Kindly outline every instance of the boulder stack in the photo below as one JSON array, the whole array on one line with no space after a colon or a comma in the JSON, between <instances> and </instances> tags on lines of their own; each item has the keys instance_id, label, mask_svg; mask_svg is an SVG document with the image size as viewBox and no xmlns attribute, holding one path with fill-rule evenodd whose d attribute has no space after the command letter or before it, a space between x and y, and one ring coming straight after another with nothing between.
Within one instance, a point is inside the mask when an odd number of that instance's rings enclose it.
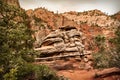
<instances>
[{"instance_id":1,"label":"boulder stack","mask_svg":"<svg viewBox=\"0 0 120 80\"><path fill-rule=\"evenodd\" d=\"M67 58L68 61L73 58L73 60L79 62L84 61L84 63L88 63L89 62L89 58L87 56L91 54L86 52L88 51L85 51L85 48L84 43L85 37L84 37L82 32L78 30L74 27L70 26L63 26L65 27L60 27L60 28L52 32L48 35L45 38L41 44L40 43L41 47L39 48L34 49L38 51L39 51L40 55L39 53L39 58L36 58L36 61L41 61L39 62L48 61L54 61L56 62L58 60L62 60L66 61Z\"/></svg>"}]
</instances>

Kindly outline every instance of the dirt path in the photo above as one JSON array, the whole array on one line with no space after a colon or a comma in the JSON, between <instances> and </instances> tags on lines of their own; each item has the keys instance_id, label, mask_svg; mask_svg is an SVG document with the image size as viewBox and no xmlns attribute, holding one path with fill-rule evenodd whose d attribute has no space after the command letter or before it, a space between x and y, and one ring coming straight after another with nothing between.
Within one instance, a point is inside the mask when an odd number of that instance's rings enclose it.
<instances>
[{"instance_id":1,"label":"dirt path","mask_svg":"<svg viewBox=\"0 0 120 80\"><path fill-rule=\"evenodd\" d=\"M65 71L60 71L59 70L58 75L64 75L66 77L71 79L72 80L93 80L93 77L95 73L94 71L90 71L82 70L63 70Z\"/></svg>"}]
</instances>

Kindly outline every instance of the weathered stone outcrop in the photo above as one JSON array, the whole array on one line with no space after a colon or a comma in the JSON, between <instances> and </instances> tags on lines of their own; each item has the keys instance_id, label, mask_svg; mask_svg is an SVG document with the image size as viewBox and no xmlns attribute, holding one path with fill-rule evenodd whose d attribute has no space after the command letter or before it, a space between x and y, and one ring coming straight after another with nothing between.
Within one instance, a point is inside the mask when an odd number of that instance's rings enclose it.
<instances>
[{"instance_id":1,"label":"weathered stone outcrop","mask_svg":"<svg viewBox=\"0 0 120 80\"><path fill-rule=\"evenodd\" d=\"M43 42L39 45L42 47L34 49L37 51L38 51L40 56L38 57L40 58L36 58L36 61L50 61L59 60L63 60L67 58L74 58L72 59L80 61L82 58L85 64L87 63L88 64L87 66L92 64L88 61L93 59L89 58L91 57L91 54L86 51L85 51L84 38L83 39L84 34L80 31L78 30L74 27L68 26L64 26L66 27L62 27L52 32L44 38Z\"/></svg>"},{"instance_id":2,"label":"weathered stone outcrop","mask_svg":"<svg viewBox=\"0 0 120 80\"><path fill-rule=\"evenodd\" d=\"M85 39L84 42L86 47L85 47L87 50L98 51L98 46L95 45L94 38L96 36L101 35L105 36L106 39L109 39L114 36L114 31L116 31L111 28L115 28L120 25L119 21L117 19L113 18L110 16L98 10L93 10L82 12L74 12L74 11L58 14L59 13L55 13L44 8L38 8L34 10L27 10L26 12L27 14L30 18L30 28L35 31L35 35L34 33L33 35L36 40L34 46L35 47L40 47L40 46L43 42L43 41L46 36L49 37L55 37L59 35L62 36L59 34L51 34L51 35L48 33L54 32L55 30L59 30L59 27L62 30L66 30L65 28L61 28L61 26L74 26L79 30L83 32L85 37L87 37L86 41ZM43 45L45 45L52 44L53 42L49 40L48 40L46 44ZM106 45L111 46L109 45L108 45L108 41ZM47 36L48 34L50 35L48 36ZM72 37L71 33L70 34ZM69 29L68 27L67 29Z\"/></svg>"},{"instance_id":3,"label":"weathered stone outcrop","mask_svg":"<svg viewBox=\"0 0 120 80\"><path fill-rule=\"evenodd\" d=\"M82 12L74 12L70 11L72 12L67 12L63 14L62 15L67 18L74 21L78 24L82 24L85 23L91 26L93 25L101 27L113 27L111 28L119 26L120 24L118 20L117 19L113 19L112 17L107 15L99 10L95 9L95 10L86 11Z\"/></svg>"},{"instance_id":4,"label":"weathered stone outcrop","mask_svg":"<svg viewBox=\"0 0 120 80\"><path fill-rule=\"evenodd\" d=\"M51 54L52 57L55 53L63 53L61 54L72 52L79 52L82 56L83 54L84 46L82 42L82 36L83 36L81 32L76 29L71 27L70 29L67 25L66 29L61 28L53 32L52 32L47 36L45 38L41 44L41 46L42 46L39 50L42 56L43 55L47 55L47 56ZM52 46L50 47L45 47L47 46Z\"/></svg>"},{"instance_id":5,"label":"weathered stone outcrop","mask_svg":"<svg viewBox=\"0 0 120 80\"><path fill-rule=\"evenodd\" d=\"M48 9L42 8L37 8L39 9L31 10L27 10L26 13L29 17L30 22L30 26L29 27L34 31L36 32L33 34L33 35L36 40L35 45L34 43L34 47L39 47L44 38L51 32L55 30L59 29L60 26L65 26L69 25L73 26L77 26L76 22L75 24L74 21L70 20L69 20L60 14L56 14L52 12L47 10ZM51 37L58 36L53 34L48 36L49 38L49 36Z\"/></svg>"},{"instance_id":6,"label":"weathered stone outcrop","mask_svg":"<svg viewBox=\"0 0 120 80\"><path fill-rule=\"evenodd\" d=\"M81 59L80 55L84 55L85 58L86 56L85 54L89 55L84 51L86 50L90 50L96 52L100 50L94 41L95 37L99 35L103 35L106 39L106 44L108 49L110 45L107 40L108 40L112 37L114 37L114 32L113 28L115 28L120 25L119 21L118 20L113 18L110 16L105 14L98 10L87 11L83 12L71 12L59 14L56 14L44 8L37 8L39 9L25 11L31 19L31 23L30 25L31 29L36 31L34 35L35 39L36 39L35 46L37 48L39 48L39 50L37 49L41 55L39 56L41 57L36 59L39 60L46 60L44 59L50 60L48 59L52 60L57 59L66 58L70 57L71 56L78 60L84 60L85 63L91 64L91 61L90 63L87 55L87 59ZM62 27L60 26L65 26L68 25L70 25L66 27ZM71 26L75 26L76 27L71 27ZM84 36L83 34L84 32ZM86 36L86 40L85 38ZM54 55L54 59L53 57ZM70 53L70 56L69 55Z\"/></svg>"}]
</instances>

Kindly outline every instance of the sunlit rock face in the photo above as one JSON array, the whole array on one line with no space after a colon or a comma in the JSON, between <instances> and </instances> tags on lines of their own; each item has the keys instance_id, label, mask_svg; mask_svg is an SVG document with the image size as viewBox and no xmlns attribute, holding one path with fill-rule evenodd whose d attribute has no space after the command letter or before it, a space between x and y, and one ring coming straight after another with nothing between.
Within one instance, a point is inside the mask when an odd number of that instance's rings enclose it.
<instances>
[{"instance_id":1,"label":"sunlit rock face","mask_svg":"<svg viewBox=\"0 0 120 80\"><path fill-rule=\"evenodd\" d=\"M87 37L85 41L84 40L85 44L87 50L91 50L95 52L97 52L99 50L94 41L94 38L99 35L103 35L106 39L108 39L112 37L114 37L114 32L116 28L120 25L120 23L117 19L112 16L110 16L98 10L93 10L82 12L74 12L74 11L58 14L59 13L55 13L44 8L38 8L34 10L27 10L26 13L30 18L30 28L35 31L35 35L34 33L33 35L36 40L34 46L35 47L39 47L45 37L50 33L54 31L59 29L62 26L73 26L77 28L79 30L83 32L85 37ZM41 21L36 21L35 17L36 18L40 20ZM107 44L105 45L108 45L108 41Z\"/></svg>"},{"instance_id":2,"label":"sunlit rock face","mask_svg":"<svg viewBox=\"0 0 120 80\"><path fill-rule=\"evenodd\" d=\"M47 47L50 48L48 47L51 47L49 46L53 47L54 51L53 52L50 50L48 49L47 51L47 48L46 48L45 52L43 49L41 52L41 56L43 53L43 55L45 54L46 56L51 55L49 54L53 55L52 54L54 55L55 53L57 54L61 53L64 54L71 53L71 51L73 55L73 52L77 52L75 53L78 54L83 55L83 51L84 47L83 42L83 36L82 32L78 31L75 27L68 26L66 27L62 27L52 32L48 35L47 35L43 41L40 45L41 45L41 48ZM46 55L47 53L48 55Z\"/></svg>"},{"instance_id":3,"label":"sunlit rock face","mask_svg":"<svg viewBox=\"0 0 120 80\"><path fill-rule=\"evenodd\" d=\"M120 25L119 21L108 15L104 13L99 10L95 9L96 10L92 10L81 12L74 12L70 11L72 12L67 12L61 15L63 15L63 16L68 18L69 19L74 21L78 24L86 23L87 24L91 26L93 25L101 27L116 27Z\"/></svg>"},{"instance_id":4,"label":"sunlit rock face","mask_svg":"<svg viewBox=\"0 0 120 80\"><path fill-rule=\"evenodd\" d=\"M113 37L114 37L114 32L117 26L118 27L120 24L120 22L116 19L110 16L105 14L102 12L98 10L87 11L83 12L69 12L58 14L56 14L44 8L38 8L34 10L27 10L26 12L27 14L30 18L30 28L36 32L33 35L36 41L35 42L34 47L38 50L41 55L39 57L41 61L44 57L45 58L49 60L56 58L58 58L57 59L62 57L67 58L71 56L69 55L73 56L72 59L77 59L81 60L80 54L81 55L83 55L87 53L86 50L88 50L94 52L98 52L99 50L99 49L95 42L95 37L99 35L105 36L106 40L105 46L106 44L108 49L111 45L108 42L109 39ZM70 37L69 33L73 35L75 33L82 33L81 37ZM87 65L92 63L86 58L85 57L87 56L84 56L84 61L89 63ZM79 46L81 45L85 46L83 47ZM69 26L73 26L76 28L71 27ZM66 28L67 25L69 28ZM86 37L86 39L82 38L85 37ZM62 27L60 26L64 26L66 27ZM37 18L38 20L34 19ZM84 36L83 34L84 32ZM77 39L79 40L76 40ZM56 57L53 57L54 56ZM48 58L49 57L51 58ZM78 57L80 58L77 58Z\"/></svg>"},{"instance_id":5,"label":"sunlit rock face","mask_svg":"<svg viewBox=\"0 0 120 80\"><path fill-rule=\"evenodd\" d=\"M34 49L40 52L39 60L38 58L37 60L44 62L44 60L49 61L54 61L55 59L55 64L59 64L60 66L60 63L57 63L56 59L57 60L62 60L66 61L63 63L67 63L71 61L71 59L72 59L76 62L72 64L71 63L72 67L79 68L82 61L82 66L83 64L82 68L84 65L84 68L86 68L85 65L89 65L87 66L91 65L89 61L89 57L91 56L90 53L85 50L85 46L84 43L85 37L83 36L84 34L80 31L75 28L76 27L68 26L63 26L65 27L60 27L60 28L48 34L44 39L40 45L42 47Z\"/></svg>"}]
</instances>

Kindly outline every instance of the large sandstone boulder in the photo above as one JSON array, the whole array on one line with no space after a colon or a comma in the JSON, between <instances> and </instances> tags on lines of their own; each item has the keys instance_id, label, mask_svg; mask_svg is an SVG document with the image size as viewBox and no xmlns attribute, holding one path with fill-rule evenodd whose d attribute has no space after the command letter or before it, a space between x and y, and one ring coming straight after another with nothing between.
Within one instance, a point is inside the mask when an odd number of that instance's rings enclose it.
<instances>
[{"instance_id":1,"label":"large sandstone boulder","mask_svg":"<svg viewBox=\"0 0 120 80\"><path fill-rule=\"evenodd\" d=\"M54 63L51 63L52 67L56 69L57 68L64 69L65 67L65 65L63 65L57 62L56 60L62 60L66 61L63 63L66 64L67 60L65 59L71 59L75 60L75 63L72 64L71 62L69 63L76 66L72 67L73 68L79 68L81 65L81 61L83 61L82 64L82 66L84 62L84 68L87 69L91 68L91 64L90 63L92 59L90 54L89 52L85 50L84 39L85 39L83 33L75 28L76 27L68 26L63 26L65 27L60 27L60 28L52 32L44 38L40 45L42 47L34 49L39 52L39 58L36 58L36 61L40 61L42 62L47 61L47 63L50 61L54 61ZM55 64L57 65L59 66L55 66Z\"/></svg>"},{"instance_id":2,"label":"large sandstone boulder","mask_svg":"<svg viewBox=\"0 0 120 80\"><path fill-rule=\"evenodd\" d=\"M70 54L70 53L79 52L80 55L83 55L84 45L82 42L82 36L83 36L82 32L78 31L75 27L67 26L66 27L62 27L57 30L54 30L56 31L50 33L50 34L46 36L41 44L41 48L37 49L39 50L41 55L44 56L42 55L47 56L53 56L59 53L61 56L61 54L64 55L67 53ZM47 47L47 46L51 46L52 47Z\"/></svg>"}]
</instances>

